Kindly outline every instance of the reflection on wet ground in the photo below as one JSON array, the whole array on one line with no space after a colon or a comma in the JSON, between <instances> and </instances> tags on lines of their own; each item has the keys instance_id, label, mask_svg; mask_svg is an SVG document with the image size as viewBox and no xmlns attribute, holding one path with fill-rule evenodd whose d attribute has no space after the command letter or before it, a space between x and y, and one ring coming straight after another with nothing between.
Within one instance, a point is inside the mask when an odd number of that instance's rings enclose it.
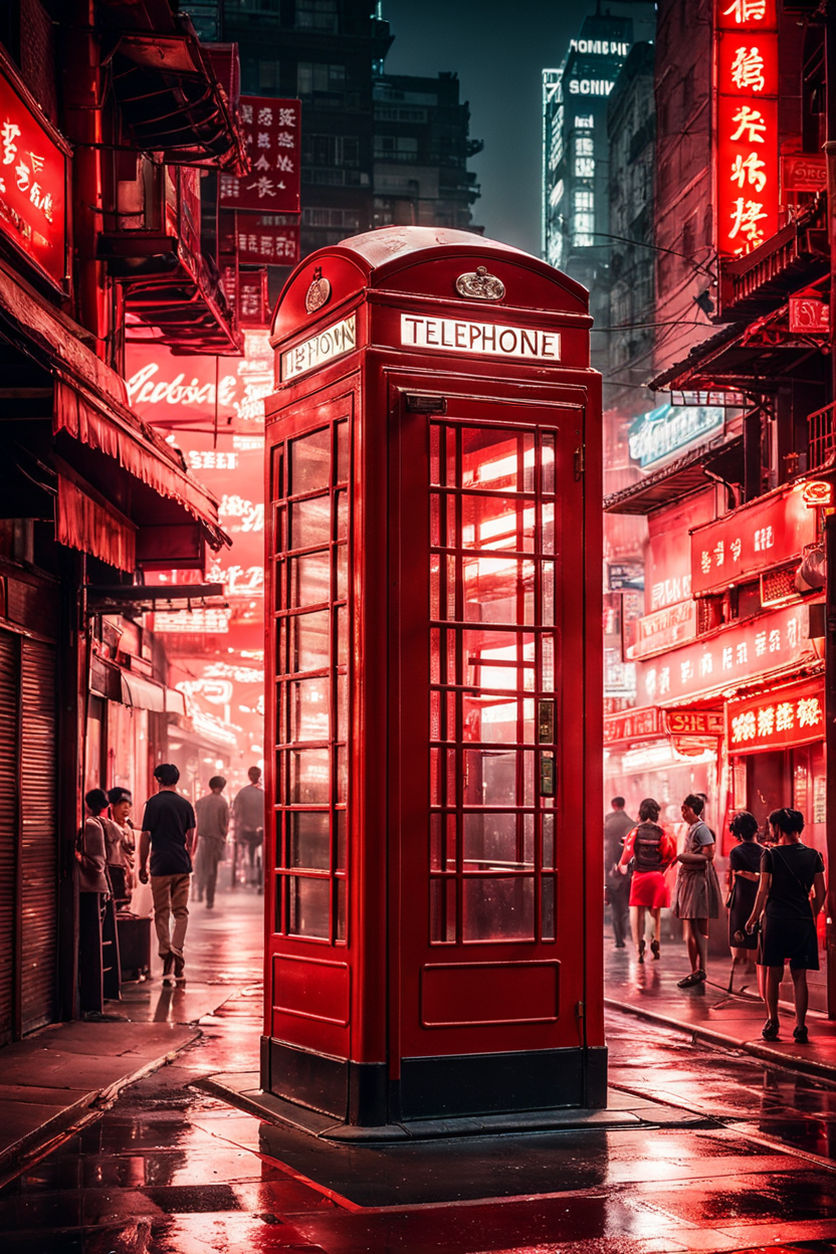
<instances>
[{"instance_id":1,"label":"reflection on wet ground","mask_svg":"<svg viewBox=\"0 0 836 1254\"><path fill-rule=\"evenodd\" d=\"M836 1092L823 1082L773 1070L747 1056L692 1044L685 1036L617 1014L609 1015L610 1079L618 1106L629 1111L633 1094L660 1102L658 1126L643 1119L623 1128L390 1144L335 1146L234 1110L192 1084L210 1072L256 1070L262 998L254 981L260 902L253 898L253 939L241 925L246 905L211 919L219 969L240 974L231 981L229 1001L201 1021L202 1036L169 1065L132 1086L102 1118L70 1138L0 1192L0 1249L21 1254L191 1254L319 1250L332 1254L426 1254L443 1250L458 1254L658 1254L669 1252L783 1250L836 1251L833 1156ZM194 966L208 979L213 960L195 955Z\"/></svg>"}]
</instances>

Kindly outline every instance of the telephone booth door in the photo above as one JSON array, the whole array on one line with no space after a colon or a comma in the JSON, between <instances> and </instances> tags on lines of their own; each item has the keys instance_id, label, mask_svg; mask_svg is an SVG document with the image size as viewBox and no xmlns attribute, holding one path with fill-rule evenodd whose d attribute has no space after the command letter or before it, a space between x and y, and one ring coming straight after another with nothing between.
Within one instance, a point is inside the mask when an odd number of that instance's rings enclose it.
<instances>
[{"instance_id":1,"label":"telephone booth door","mask_svg":"<svg viewBox=\"0 0 836 1254\"><path fill-rule=\"evenodd\" d=\"M394 586L400 589L390 686L392 725L399 727L394 774L392 829L399 831L400 964L396 971L401 1094L405 1115L419 1113L443 1094L446 1109L453 1112L466 1073L467 1102L484 1083L483 1107L490 1109L498 1054L518 1108L540 1104L547 1089L557 1105L579 1089L577 1074L565 1075L552 1051L583 1046L584 947L572 941L582 933L583 845L572 819L583 810L578 766L583 704L583 494L576 458L580 429L578 407L444 397L444 415L408 412L408 396L398 395L392 408L397 488L392 494L391 534L398 537Z\"/></svg>"}]
</instances>

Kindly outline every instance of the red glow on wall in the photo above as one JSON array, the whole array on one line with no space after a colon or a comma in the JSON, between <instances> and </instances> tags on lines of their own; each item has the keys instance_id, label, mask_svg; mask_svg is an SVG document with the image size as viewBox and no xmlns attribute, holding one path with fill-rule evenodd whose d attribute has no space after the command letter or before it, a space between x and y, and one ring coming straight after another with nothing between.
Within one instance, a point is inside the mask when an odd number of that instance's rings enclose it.
<instances>
[{"instance_id":1,"label":"red glow on wall","mask_svg":"<svg viewBox=\"0 0 836 1254\"><path fill-rule=\"evenodd\" d=\"M66 157L61 147L50 136L46 128L8 80L0 62L0 230L56 283L60 283L66 275L66 211L65 207Z\"/></svg>"},{"instance_id":2,"label":"red glow on wall","mask_svg":"<svg viewBox=\"0 0 836 1254\"><path fill-rule=\"evenodd\" d=\"M778 168L778 36L775 0L717 0L715 12L715 49L717 120L715 155L715 174L717 190L717 249L723 255L747 254L775 233L778 228L779 183Z\"/></svg>"}]
</instances>

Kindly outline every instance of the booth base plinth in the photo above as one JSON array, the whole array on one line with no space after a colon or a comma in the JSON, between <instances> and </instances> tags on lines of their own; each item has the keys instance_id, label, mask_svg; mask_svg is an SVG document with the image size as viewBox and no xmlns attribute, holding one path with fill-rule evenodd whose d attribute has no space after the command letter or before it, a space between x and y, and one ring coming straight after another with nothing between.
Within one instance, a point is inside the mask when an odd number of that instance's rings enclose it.
<instances>
[{"instance_id":1,"label":"booth base plinth","mask_svg":"<svg viewBox=\"0 0 836 1254\"><path fill-rule=\"evenodd\" d=\"M268 1038L261 1038L261 1092L343 1122L348 1128L384 1127L417 1121L530 1116L546 1111L596 1110L606 1107L607 1048L564 1049L403 1059L398 1081L390 1081L386 1064L359 1063L305 1050Z\"/></svg>"}]
</instances>

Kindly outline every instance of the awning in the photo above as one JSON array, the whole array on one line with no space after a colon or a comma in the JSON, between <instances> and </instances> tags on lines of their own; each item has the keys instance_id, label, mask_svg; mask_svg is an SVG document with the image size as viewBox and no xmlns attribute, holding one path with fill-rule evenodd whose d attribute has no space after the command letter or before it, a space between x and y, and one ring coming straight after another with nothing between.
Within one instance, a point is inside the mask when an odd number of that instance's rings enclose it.
<instances>
[{"instance_id":1,"label":"awning","mask_svg":"<svg viewBox=\"0 0 836 1254\"><path fill-rule=\"evenodd\" d=\"M212 165L243 175L250 168L243 136L239 130L234 104L219 80L210 56L204 51L187 15L174 16L166 4L167 15L158 11L148 29L109 29L112 44L107 58L111 64L113 89L134 144L141 150L162 152L167 164ZM125 16L113 5L110 21L116 27ZM141 20L142 10L137 8L132 16Z\"/></svg>"},{"instance_id":2,"label":"awning","mask_svg":"<svg viewBox=\"0 0 836 1254\"><path fill-rule=\"evenodd\" d=\"M725 482L743 483L743 437L738 436L718 447L710 448L702 447L668 464L640 481L605 498L604 511L608 513L645 515L662 506L682 498L719 478Z\"/></svg>"},{"instance_id":3,"label":"awning","mask_svg":"<svg viewBox=\"0 0 836 1254\"><path fill-rule=\"evenodd\" d=\"M133 707L163 713L170 713L185 716L186 712L185 697L179 691L165 687L137 674L131 673L121 669L120 676L122 703Z\"/></svg>"},{"instance_id":4,"label":"awning","mask_svg":"<svg viewBox=\"0 0 836 1254\"><path fill-rule=\"evenodd\" d=\"M217 549L230 542L218 523L217 503L212 495L187 472L179 454L154 430L135 416L128 406L124 380L84 344L86 332L63 313L52 307L0 261L0 334L23 353L41 364L54 378L53 431L101 453L153 493L174 503L176 517L164 521L184 521L183 512L196 521L210 546Z\"/></svg>"},{"instance_id":5,"label":"awning","mask_svg":"<svg viewBox=\"0 0 836 1254\"><path fill-rule=\"evenodd\" d=\"M133 572L136 568L136 527L87 485L83 487L77 483L75 477L59 470L55 522L55 538L59 543L90 554L124 572Z\"/></svg>"}]
</instances>

